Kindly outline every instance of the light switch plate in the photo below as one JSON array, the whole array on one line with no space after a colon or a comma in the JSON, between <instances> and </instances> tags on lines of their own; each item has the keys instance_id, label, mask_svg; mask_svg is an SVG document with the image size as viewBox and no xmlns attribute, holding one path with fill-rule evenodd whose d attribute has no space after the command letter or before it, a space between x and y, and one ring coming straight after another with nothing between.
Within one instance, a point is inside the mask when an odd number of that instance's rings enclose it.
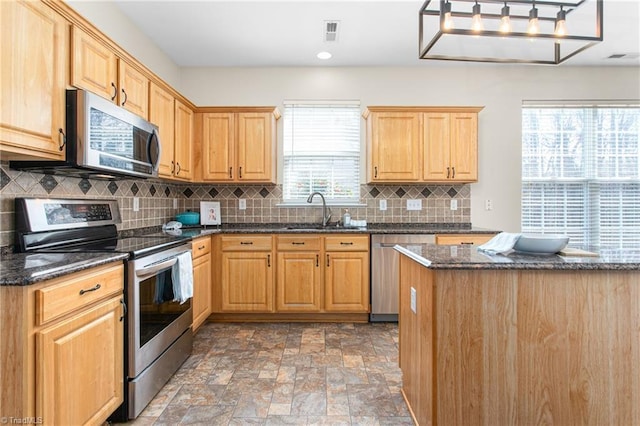
<instances>
[{"instance_id":1,"label":"light switch plate","mask_svg":"<svg viewBox=\"0 0 640 426\"><path fill-rule=\"evenodd\" d=\"M458 201L454 199L452 199L450 203L450 210L454 211L458 209Z\"/></svg>"},{"instance_id":2,"label":"light switch plate","mask_svg":"<svg viewBox=\"0 0 640 426\"><path fill-rule=\"evenodd\" d=\"M411 287L410 291L411 291L410 299L410 303L411 311L415 314L417 314L417 293L415 288Z\"/></svg>"},{"instance_id":3,"label":"light switch plate","mask_svg":"<svg viewBox=\"0 0 640 426\"><path fill-rule=\"evenodd\" d=\"M420 199L408 199L407 202L407 210L422 210L422 200Z\"/></svg>"},{"instance_id":4,"label":"light switch plate","mask_svg":"<svg viewBox=\"0 0 640 426\"><path fill-rule=\"evenodd\" d=\"M239 199L239 210L246 210L246 199Z\"/></svg>"},{"instance_id":5,"label":"light switch plate","mask_svg":"<svg viewBox=\"0 0 640 426\"><path fill-rule=\"evenodd\" d=\"M387 201L386 199L383 199L379 200L379 210L382 211L386 211L387 209Z\"/></svg>"},{"instance_id":6,"label":"light switch plate","mask_svg":"<svg viewBox=\"0 0 640 426\"><path fill-rule=\"evenodd\" d=\"M138 212L140 208L139 199L139 197L134 197L133 200L133 210L134 212Z\"/></svg>"},{"instance_id":7,"label":"light switch plate","mask_svg":"<svg viewBox=\"0 0 640 426\"><path fill-rule=\"evenodd\" d=\"M173 209L177 209L178 207L178 202L177 198L174 198L173 201Z\"/></svg>"}]
</instances>

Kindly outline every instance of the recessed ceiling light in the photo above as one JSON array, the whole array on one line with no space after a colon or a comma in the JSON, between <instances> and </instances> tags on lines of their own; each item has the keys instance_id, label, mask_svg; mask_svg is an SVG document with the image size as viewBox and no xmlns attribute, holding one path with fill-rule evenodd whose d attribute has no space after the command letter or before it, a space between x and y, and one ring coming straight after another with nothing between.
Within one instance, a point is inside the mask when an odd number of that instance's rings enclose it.
<instances>
[{"instance_id":1,"label":"recessed ceiling light","mask_svg":"<svg viewBox=\"0 0 640 426\"><path fill-rule=\"evenodd\" d=\"M317 58L324 60L330 59L332 56L332 54L328 52L324 51L317 53Z\"/></svg>"}]
</instances>

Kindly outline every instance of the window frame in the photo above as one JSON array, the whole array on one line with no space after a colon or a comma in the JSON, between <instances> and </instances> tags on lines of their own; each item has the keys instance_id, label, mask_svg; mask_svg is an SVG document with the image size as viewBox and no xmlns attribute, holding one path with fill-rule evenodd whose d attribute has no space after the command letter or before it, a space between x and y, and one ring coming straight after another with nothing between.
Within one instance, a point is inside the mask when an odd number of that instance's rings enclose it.
<instances>
[{"instance_id":1,"label":"window frame","mask_svg":"<svg viewBox=\"0 0 640 426\"><path fill-rule=\"evenodd\" d=\"M356 183L353 187L353 191L356 195L351 198L335 198L321 191L326 200L326 204L332 206L355 207L367 206L361 202L361 189L363 156L361 108L361 102L358 100L287 100L283 102L284 109L283 114L282 161L282 199L278 206L283 207L302 207L315 206L321 203L319 197L315 197L312 204L306 203L306 197L315 191L312 185L308 195L298 198L286 198L287 190L287 180L288 176L287 167L287 145L289 141L287 137L288 116L289 108L297 106L302 107L323 107L327 108L333 106L339 107L343 106L347 107L351 107L357 110L357 127L358 131L357 142L357 154L348 158L357 163L357 172L352 174L352 178L356 178ZM334 153L329 153L327 157L338 156L335 150ZM313 154L306 157L312 158ZM301 159L305 155L300 155ZM323 155L317 155L318 158Z\"/></svg>"}]
</instances>

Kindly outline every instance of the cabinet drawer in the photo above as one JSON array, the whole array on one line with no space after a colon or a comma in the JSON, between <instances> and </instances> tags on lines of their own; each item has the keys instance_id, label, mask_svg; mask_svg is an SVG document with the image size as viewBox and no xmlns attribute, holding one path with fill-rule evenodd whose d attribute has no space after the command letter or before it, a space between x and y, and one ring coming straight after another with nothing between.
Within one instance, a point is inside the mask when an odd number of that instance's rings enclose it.
<instances>
[{"instance_id":1,"label":"cabinet drawer","mask_svg":"<svg viewBox=\"0 0 640 426\"><path fill-rule=\"evenodd\" d=\"M441 245L481 245L493 238L496 234L448 234L444 235L436 235L435 240L436 244Z\"/></svg>"},{"instance_id":2,"label":"cabinet drawer","mask_svg":"<svg viewBox=\"0 0 640 426\"><path fill-rule=\"evenodd\" d=\"M325 251L369 251L369 240L368 236L362 236L344 235L344 236L337 235L333 236L325 236Z\"/></svg>"},{"instance_id":3,"label":"cabinet drawer","mask_svg":"<svg viewBox=\"0 0 640 426\"><path fill-rule=\"evenodd\" d=\"M288 235L287 235L280 235L276 237L276 246L278 251L319 251L321 248L321 237L317 236Z\"/></svg>"},{"instance_id":4,"label":"cabinet drawer","mask_svg":"<svg viewBox=\"0 0 640 426\"><path fill-rule=\"evenodd\" d=\"M193 259L197 259L199 257L210 253L211 249L211 237L206 237L204 238L200 238L192 241L192 255Z\"/></svg>"},{"instance_id":5,"label":"cabinet drawer","mask_svg":"<svg viewBox=\"0 0 640 426\"><path fill-rule=\"evenodd\" d=\"M236 236L221 236L221 247L222 251L270 251L272 248L272 236L241 235Z\"/></svg>"},{"instance_id":6,"label":"cabinet drawer","mask_svg":"<svg viewBox=\"0 0 640 426\"><path fill-rule=\"evenodd\" d=\"M91 304L96 301L115 294L122 293L124 285L124 267L122 263L108 265L86 272L84 271L54 280L59 284L54 284L35 291L36 313L36 320L39 325Z\"/></svg>"}]
</instances>

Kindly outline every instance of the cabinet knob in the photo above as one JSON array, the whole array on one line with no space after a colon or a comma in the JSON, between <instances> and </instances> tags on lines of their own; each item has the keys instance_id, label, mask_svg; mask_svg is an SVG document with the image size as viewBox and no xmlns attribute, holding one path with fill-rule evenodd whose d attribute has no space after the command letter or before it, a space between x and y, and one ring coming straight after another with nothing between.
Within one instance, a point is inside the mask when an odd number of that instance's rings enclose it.
<instances>
[{"instance_id":1,"label":"cabinet knob","mask_svg":"<svg viewBox=\"0 0 640 426\"><path fill-rule=\"evenodd\" d=\"M450 167L447 167L447 173L446 178L449 179L450 175Z\"/></svg>"},{"instance_id":2,"label":"cabinet knob","mask_svg":"<svg viewBox=\"0 0 640 426\"><path fill-rule=\"evenodd\" d=\"M239 178L242 178L242 166L240 166L239 169Z\"/></svg>"},{"instance_id":3,"label":"cabinet knob","mask_svg":"<svg viewBox=\"0 0 640 426\"><path fill-rule=\"evenodd\" d=\"M267 266L270 267L271 265L270 258L272 257L269 255L267 255Z\"/></svg>"},{"instance_id":4,"label":"cabinet knob","mask_svg":"<svg viewBox=\"0 0 640 426\"><path fill-rule=\"evenodd\" d=\"M117 95L117 89L116 85L112 82L111 83L111 87L114 89L113 94L111 98L112 101L114 101Z\"/></svg>"},{"instance_id":5,"label":"cabinet knob","mask_svg":"<svg viewBox=\"0 0 640 426\"><path fill-rule=\"evenodd\" d=\"M122 92L124 96L124 100L122 102L121 106L124 106L127 101L128 98L125 90L123 89L122 88Z\"/></svg>"},{"instance_id":6,"label":"cabinet knob","mask_svg":"<svg viewBox=\"0 0 640 426\"><path fill-rule=\"evenodd\" d=\"M378 176L378 168L376 165L374 168L374 178L377 178Z\"/></svg>"},{"instance_id":7,"label":"cabinet knob","mask_svg":"<svg viewBox=\"0 0 640 426\"><path fill-rule=\"evenodd\" d=\"M180 166L179 162L176 162L176 169L177 167L176 175L178 175L179 174L181 170L181 166Z\"/></svg>"},{"instance_id":8,"label":"cabinet knob","mask_svg":"<svg viewBox=\"0 0 640 426\"><path fill-rule=\"evenodd\" d=\"M319 256L320 255L316 254L316 267L319 267Z\"/></svg>"},{"instance_id":9,"label":"cabinet knob","mask_svg":"<svg viewBox=\"0 0 640 426\"><path fill-rule=\"evenodd\" d=\"M231 179L233 177L232 174L232 167L229 167L229 178Z\"/></svg>"},{"instance_id":10,"label":"cabinet knob","mask_svg":"<svg viewBox=\"0 0 640 426\"><path fill-rule=\"evenodd\" d=\"M456 178L455 177L455 167L452 167L452 179Z\"/></svg>"},{"instance_id":11,"label":"cabinet knob","mask_svg":"<svg viewBox=\"0 0 640 426\"><path fill-rule=\"evenodd\" d=\"M328 253L326 256L326 266L329 267L330 265L330 256Z\"/></svg>"}]
</instances>

